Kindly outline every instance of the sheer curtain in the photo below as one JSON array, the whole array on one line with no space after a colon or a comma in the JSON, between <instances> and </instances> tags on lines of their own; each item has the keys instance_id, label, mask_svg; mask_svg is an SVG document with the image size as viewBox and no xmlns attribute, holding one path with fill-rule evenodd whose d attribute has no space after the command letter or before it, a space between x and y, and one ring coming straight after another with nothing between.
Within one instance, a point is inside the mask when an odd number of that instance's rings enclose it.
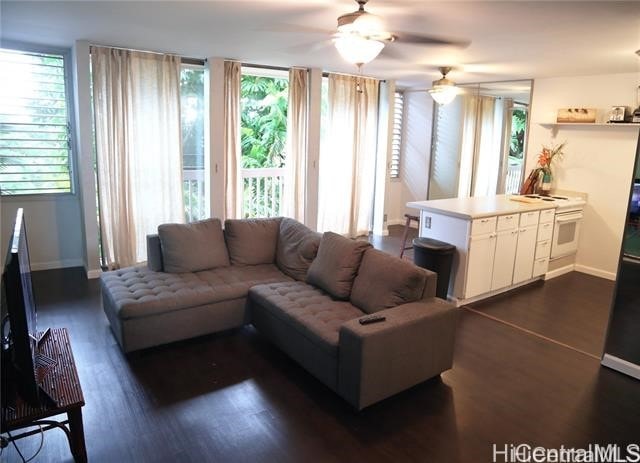
<instances>
[{"instance_id":1,"label":"sheer curtain","mask_svg":"<svg viewBox=\"0 0 640 463\"><path fill-rule=\"evenodd\" d=\"M146 260L146 235L157 232L158 224L169 222L184 222L180 117L180 58L176 56L99 47L91 47L91 55L96 147L102 252L108 268L116 268L132 265Z\"/></svg>"},{"instance_id":2,"label":"sheer curtain","mask_svg":"<svg viewBox=\"0 0 640 463\"><path fill-rule=\"evenodd\" d=\"M223 219L235 219L241 217L243 192L240 176L241 155L240 134L240 109L241 63L234 61L224 61L224 80L223 84L224 100L224 149L225 157L224 164L225 200L224 215Z\"/></svg>"},{"instance_id":3,"label":"sheer curtain","mask_svg":"<svg viewBox=\"0 0 640 463\"><path fill-rule=\"evenodd\" d=\"M458 186L458 197L479 196L490 196L498 192L503 164L505 128L505 120L511 100L479 95L469 95L464 97L463 133L462 138L460 164L460 180Z\"/></svg>"},{"instance_id":4,"label":"sheer curtain","mask_svg":"<svg viewBox=\"0 0 640 463\"><path fill-rule=\"evenodd\" d=\"M287 119L287 142L285 168L285 181L282 214L304 223L306 180L307 138L308 104L308 73L307 69L290 68L289 73L289 95Z\"/></svg>"},{"instance_id":5,"label":"sheer curtain","mask_svg":"<svg viewBox=\"0 0 640 463\"><path fill-rule=\"evenodd\" d=\"M359 78L352 76L330 74L328 92L328 126L322 141L319 166L318 231L332 231L353 237L367 234L371 227L375 177L375 162L377 139L378 99L378 81L373 79Z\"/></svg>"}]
</instances>

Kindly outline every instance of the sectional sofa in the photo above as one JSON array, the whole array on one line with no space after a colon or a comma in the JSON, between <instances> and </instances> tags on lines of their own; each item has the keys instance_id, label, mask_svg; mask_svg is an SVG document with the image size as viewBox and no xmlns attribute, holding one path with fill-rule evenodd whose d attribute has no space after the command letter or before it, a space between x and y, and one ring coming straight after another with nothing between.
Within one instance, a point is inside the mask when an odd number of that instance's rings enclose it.
<instances>
[{"instance_id":1,"label":"sectional sofa","mask_svg":"<svg viewBox=\"0 0 640 463\"><path fill-rule=\"evenodd\" d=\"M226 220L224 229L217 218L189 224L160 225L157 235L148 236L148 266L131 267L104 273L101 277L103 307L118 343L127 352L250 324L313 375L359 410L451 368L458 308L435 297L436 274L374 249L367 242L351 240L330 232L321 235L290 218L267 219ZM382 321L365 325L360 322L373 314L384 317Z\"/></svg>"}]
</instances>

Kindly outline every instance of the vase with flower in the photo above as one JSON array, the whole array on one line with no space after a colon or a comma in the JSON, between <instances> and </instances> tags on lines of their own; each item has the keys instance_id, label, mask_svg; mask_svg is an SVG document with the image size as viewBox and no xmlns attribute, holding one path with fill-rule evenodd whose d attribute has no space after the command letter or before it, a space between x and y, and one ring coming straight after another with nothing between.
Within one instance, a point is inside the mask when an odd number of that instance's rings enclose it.
<instances>
[{"instance_id":1,"label":"vase with flower","mask_svg":"<svg viewBox=\"0 0 640 463\"><path fill-rule=\"evenodd\" d=\"M538 154L537 165L532 171L522 187L521 194L537 193L543 196L548 196L551 190L553 178L552 165L553 161L557 158L558 160L562 159L564 152L563 150L566 145L566 141L558 145L549 147L542 145L542 151Z\"/></svg>"},{"instance_id":2,"label":"vase with flower","mask_svg":"<svg viewBox=\"0 0 640 463\"><path fill-rule=\"evenodd\" d=\"M552 166L552 162L556 159L561 160L564 154L563 150L566 144L566 141L557 146L548 147L543 145L542 150L538 156L537 169L538 167L538 176L539 194L547 197L550 193L553 179Z\"/></svg>"}]
</instances>

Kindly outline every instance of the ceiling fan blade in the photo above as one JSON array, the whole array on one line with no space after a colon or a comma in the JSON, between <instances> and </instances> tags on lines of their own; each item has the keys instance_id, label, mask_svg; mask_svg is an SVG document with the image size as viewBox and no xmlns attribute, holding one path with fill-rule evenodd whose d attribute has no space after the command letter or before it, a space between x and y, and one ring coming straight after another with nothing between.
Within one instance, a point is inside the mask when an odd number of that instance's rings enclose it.
<instances>
[{"instance_id":1,"label":"ceiling fan blade","mask_svg":"<svg viewBox=\"0 0 640 463\"><path fill-rule=\"evenodd\" d=\"M394 47L392 43L387 45L381 50L379 57L386 58L394 60L405 61L408 59L404 54L400 53L397 47Z\"/></svg>"},{"instance_id":2,"label":"ceiling fan blade","mask_svg":"<svg viewBox=\"0 0 640 463\"><path fill-rule=\"evenodd\" d=\"M260 30L271 32L293 33L308 34L310 33L315 34L333 35L335 31L320 28L316 27L305 26L294 24L283 23L279 24L273 24Z\"/></svg>"},{"instance_id":3,"label":"ceiling fan blade","mask_svg":"<svg viewBox=\"0 0 640 463\"><path fill-rule=\"evenodd\" d=\"M398 42L428 45L444 45L465 48L469 46L471 42L469 41L463 41L446 39L438 37L410 33L401 32L397 33L394 33L395 38Z\"/></svg>"}]
</instances>

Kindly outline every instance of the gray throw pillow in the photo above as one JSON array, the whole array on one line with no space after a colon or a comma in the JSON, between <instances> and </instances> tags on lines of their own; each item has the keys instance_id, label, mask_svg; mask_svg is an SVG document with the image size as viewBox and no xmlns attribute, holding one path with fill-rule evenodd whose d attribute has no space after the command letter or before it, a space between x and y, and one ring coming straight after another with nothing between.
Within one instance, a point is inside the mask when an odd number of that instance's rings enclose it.
<instances>
[{"instance_id":1,"label":"gray throw pillow","mask_svg":"<svg viewBox=\"0 0 640 463\"><path fill-rule=\"evenodd\" d=\"M209 219L187 224L164 224L159 226L158 230L162 251L162 259L164 266L164 271L168 273L179 273L194 272L219 267L230 266L229 259L220 220L218 219Z\"/></svg>"},{"instance_id":2,"label":"gray throw pillow","mask_svg":"<svg viewBox=\"0 0 640 463\"><path fill-rule=\"evenodd\" d=\"M377 311L420 300L427 280L428 274L425 270L408 262L375 249L369 249L365 253L352 289L350 300L355 306L367 313L373 313Z\"/></svg>"},{"instance_id":3,"label":"gray throw pillow","mask_svg":"<svg viewBox=\"0 0 640 463\"><path fill-rule=\"evenodd\" d=\"M229 219L225 221L225 228L224 232L231 262L234 265L253 265L274 263L276 255L276 249L280 222L282 218L265 218L263 219Z\"/></svg>"},{"instance_id":4,"label":"gray throw pillow","mask_svg":"<svg viewBox=\"0 0 640 463\"><path fill-rule=\"evenodd\" d=\"M319 245L322 235L310 229L296 220L288 218L283 218L280 224L278 237L276 257L276 263L282 272L299 281L305 281L308 269L317 254Z\"/></svg>"},{"instance_id":5,"label":"gray throw pillow","mask_svg":"<svg viewBox=\"0 0 640 463\"><path fill-rule=\"evenodd\" d=\"M352 240L332 232L325 232L322 237L316 257L309 268L307 275L307 282L324 290L338 299L347 300L351 293L352 286L362 259L362 255L367 249L371 248L371 244L365 241Z\"/></svg>"}]
</instances>

